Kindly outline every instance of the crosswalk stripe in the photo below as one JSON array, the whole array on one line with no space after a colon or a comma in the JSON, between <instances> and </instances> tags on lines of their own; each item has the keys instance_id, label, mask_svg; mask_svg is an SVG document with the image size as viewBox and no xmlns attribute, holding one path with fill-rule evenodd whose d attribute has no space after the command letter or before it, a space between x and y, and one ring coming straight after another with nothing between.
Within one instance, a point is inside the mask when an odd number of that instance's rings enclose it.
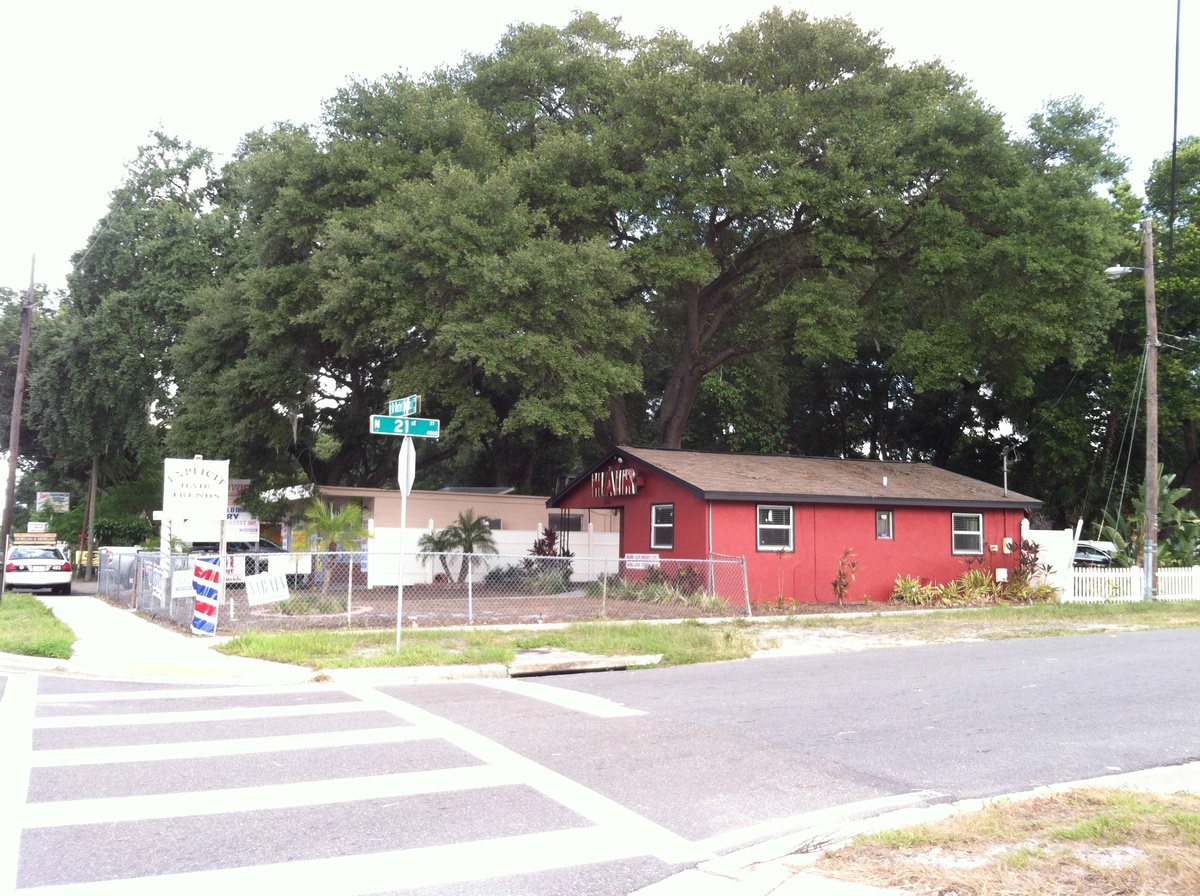
<instances>
[{"instance_id":1,"label":"crosswalk stripe","mask_svg":"<svg viewBox=\"0 0 1200 896\"><path fill-rule=\"evenodd\" d=\"M434 734L408 725L300 734L172 743L36 750L31 754L31 765L36 768L43 768L215 757L406 742L433 738Z\"/></svg>"},{"instance_id":2,"label":"crosswalk stripe","mask_svg":"<svg viewBox=\"0 0 1200 896\"><path fill-rule=\"evenodd\" d=\"M641 816L626 807L471 730L391 696L365 688L347 688L348 691L376 708L388 711L417 726L431 730L448 742L488 764L508 769L525 784L580 815L611 831L622 831L642 844L641 854L654 856L671 863L702 860L711 857L711 853Z\"/></svg>"},{"instance_id":3,"label":"crosswalk stripe","mask_svg":"<svg viewBox=\"0 0 1200 896\"><path fill-rule=\"evenodd\" d=\"M327 684L298 684L294 685L267 685L261 686L233 685L210 687L147 689L45 694L38 694L37 699L38 704L55 704L148 701L162 699L189 699L236 696L266 696L329 692L332 688Z\"/></svg>"},{"instance_id":4,"label":"crosswalk stripe","mask_svg":"<svg viewBox=\"0 0 1200 896\"><path fill-rule=\"evenodd\" d=\"M34 729L56 729L81 727L85 728L188 723L324 715L367 712L372 709L360 701L342 703L251 707L204 710L187 710L151 713L99 715L94 716L84 715L35 717L32 722Z\"/></svg>"},{"instance_id":5,"label":"crosswalk stripe","mask_svg":"<svg viewBox=\"0 0 1200 896\"><path fill-rule=\"evenodd\" d=\"M352 896L469 882L643 856L647 850L639 843L636 830L623 834L587 827L387 852L136 878L22 888L20 896L160 896L164 893L226 892L231 893L276 892L316 893Z\"/></svg>"},{"instance_id":6,"label":"crosswalk stripe","mask_svg":"<svg viewBox=\"0 0 1200 896\"><path fill-rule=\"evenodd\" d=\"M429 771L190 792L30 803L24 809L24 825L26 829L140 821L155 819L226 814L346 803L367 800L479 789L520 783L508 771L490 766L469 766Z\"/></svg>"},{"instance_id":7,"label":"crosswalk stripe","mask_svg":"<svg viewBox=\"0 0 1200 896\"><path fill-rule=\"evenodd\" d=\"M8 675L0 700L0 762L4 763L0 775L0 892L16 885L22 831L21 818L28 791L31 747L28 725L34 710L36 675Z\"/></svg>"},{"instance_id":8,"label":"crosswalk stripe","mask_svg":"<svg viewBox=\"0 0 1200 896\"><path fill-rule=\"evenodd\" d=\"M613 718L645 715L644 711L627 707L605 698L539 683L515 679L481 679L470 682L471 684L509 692L573 710L604 718Z\"/></svg>"}]
</instances>

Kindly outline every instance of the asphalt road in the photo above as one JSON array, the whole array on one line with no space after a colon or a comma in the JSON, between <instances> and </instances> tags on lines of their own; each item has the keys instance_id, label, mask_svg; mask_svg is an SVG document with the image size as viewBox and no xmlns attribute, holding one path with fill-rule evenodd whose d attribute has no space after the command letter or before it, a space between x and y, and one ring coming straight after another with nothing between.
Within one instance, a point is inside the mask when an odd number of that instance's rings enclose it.
<instances>
[{"instance_id":1,"label":"asphalt road","mask_svg":"<svg viewBox=\"0 0 1200 896\"><path fill-rule=\"evenodd\" d=\"M820 810L919 791L932 800L988 795L1200 758L1200 630L940 645L529 680L367 688L341 686L181 688L27 675L9 677L0 704L0 755L5 765L0 803L0 891L15 883L20 893L71 896L201 891L323 893L412 892L442 896L570 893L621 896L698 862L785 830Z\"/></svg>"}]
</instances>

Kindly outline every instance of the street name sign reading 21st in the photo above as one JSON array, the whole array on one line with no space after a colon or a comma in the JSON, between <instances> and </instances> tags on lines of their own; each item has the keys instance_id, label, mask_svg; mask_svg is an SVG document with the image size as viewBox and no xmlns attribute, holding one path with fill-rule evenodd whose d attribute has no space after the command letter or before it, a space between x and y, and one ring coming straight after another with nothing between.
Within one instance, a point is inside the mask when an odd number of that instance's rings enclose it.
<instances>
[{"instance_id":1,"label":"street name sign reading 21st","mask_svg":"<svg viewBox=\"0 0 1200 896\"><path fill-rule=\"evenodd\" d=\"M375 434L418 437L423 438L440 438L440 420L405 416L370 415L370 433Z\"/></svg>"}]
</instances>

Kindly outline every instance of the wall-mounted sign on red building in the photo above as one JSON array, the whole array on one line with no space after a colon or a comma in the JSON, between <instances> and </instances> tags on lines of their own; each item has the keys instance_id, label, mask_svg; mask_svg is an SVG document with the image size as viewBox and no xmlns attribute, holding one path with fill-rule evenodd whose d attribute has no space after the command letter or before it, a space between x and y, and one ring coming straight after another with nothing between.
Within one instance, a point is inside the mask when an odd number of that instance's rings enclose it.
<instances>
[{"instance_id":1,"label":"wall-mounted sign on red building","mask_svg":"<svg viewBox=\"0 0 1200 896\"><path fill-rule=\"evenodd\" d=\"M637 494L639 482L639 477L635 470L621 467L616 467L594 472L591 476L592 496L598 498L632 496Z\"/></svg>"}]
</instances>

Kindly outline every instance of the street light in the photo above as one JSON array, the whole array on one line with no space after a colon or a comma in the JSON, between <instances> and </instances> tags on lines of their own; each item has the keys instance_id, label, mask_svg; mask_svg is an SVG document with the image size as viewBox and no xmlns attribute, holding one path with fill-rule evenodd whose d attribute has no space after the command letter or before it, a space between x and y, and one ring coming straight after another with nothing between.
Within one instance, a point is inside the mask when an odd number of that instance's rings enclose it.
<instances>
[{"instance_id":1,"label":"street light","mask_svg":"<svg viewBox=\"0 0 1200 896\"><path fill-rule=\"evenodd\" d=\"M1147 219L1142 222L1144 267L1113 266L1104 271L1106 278L1115 279L1138 270L1143 271L1147 338L1146 382L1145 517L1143 543L1144 600L1151 601L1155 598L1159 488L1158 465L1158 357L1160 345L1158 337L1154 268L1153 235L1151 220Z\"/></svg>"}]
</instances>

